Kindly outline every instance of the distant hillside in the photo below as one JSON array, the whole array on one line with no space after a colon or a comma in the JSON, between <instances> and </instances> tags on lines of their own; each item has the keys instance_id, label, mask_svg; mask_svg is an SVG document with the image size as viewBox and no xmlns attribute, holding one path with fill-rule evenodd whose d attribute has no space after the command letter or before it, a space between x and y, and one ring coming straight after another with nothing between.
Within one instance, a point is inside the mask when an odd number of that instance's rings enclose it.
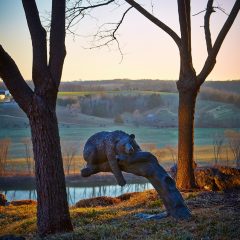
<instances>
[{"instance_id":1,"label":"distant hillside","mask_svg":"<svg viewBox=\"0 0 240 240\"><path fill-rule=\"evenodd\" d=\"M61 82L59 90L61 92L80 92L85 93L87 92L96 94L96 92L101 92L116 91L120 92L125 91L148 91L156 93L158 92L177 93L176 81L170 80L159 80L143 79L139 80L119 79L115 79L113 80L103 80L81 81ZM240 108L240 80L236 80L232 81L208 81L204 83L197 98L203 100L219 102L227 104L233 104L235 107ZM33 89L33 85L31 81L27 81L28 85ZM0 82L0 89L5 89L3 82Z\"/></svg>"},{"instance_id":2,"label":"distant hillside","mask_svg":"<svg viewBox=\"0 0 240 240\"><path fill-rule=\"evenodd\" d=\"M166 127L177 127L178 123L178 94L176 93L155 92L147 91L113 91L105 92L98 93L95 92L84 95L74 95L74 93L64 95L63 92L58 100L58 105L69 108L71 112L78 112L85 115L103 118L112 119L117 123L130 124L137 126ZM240 113L239 106L234 103L228 103L236 99L228 98L228 95L221 94L221 90L216 90L210 89L210 96L205 93L198 99L196 109L195 119L196 127L240 127ZM239 99L239 94L235 96Z\"/></svg>"},{"instance_id":3,"label":"distant hillside","mask_svg":"<svg viewBox=\"0 0 240 240\"><path fill-rule=\"evenodd\" d=\"M221 90L227 92L233 93L240 94L240 80L234 80L230 81L208 81L203 84L203 88L207 87L212 88L217 90Z\"/></svg>"}]
</instances>

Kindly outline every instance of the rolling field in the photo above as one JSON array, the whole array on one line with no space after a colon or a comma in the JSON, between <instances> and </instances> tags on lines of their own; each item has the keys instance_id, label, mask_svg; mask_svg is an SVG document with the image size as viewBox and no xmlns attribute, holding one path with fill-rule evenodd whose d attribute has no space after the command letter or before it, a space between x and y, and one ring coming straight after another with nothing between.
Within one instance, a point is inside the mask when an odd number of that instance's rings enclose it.
<instances>
[{"instance_id":1,"label":"rolling field","mask_svg":"<svg viewBox=\"0 0 240 240\"><path fill-rule=\"evenodd\" d=\"M112 125L108 126L106 125L89 127L91 126L83 126L75 124L59 124L60 136L62 141L72 143L79 145L79 149L86 141L90 136L97 132L101 131L105 131L122 130L128 133L134 133L139 144L155 144L157 148L162 148L169 145L172 146L177 146L178 134L177 128L162 128L142 127L138 127L118 125ZM9 138L11 139L10 155L8 156L11 158L15 158L24 157L25 153L23 143L21 143L22 139L30 137L30 130L28 126L24 128L7 128L1 129L0 134L0 139ZM195 143L197 146L212 145L213 137L216 133L220 134L224 134L225 128L195 128ZM80 154L79 150L78 154Z\"/></svg>"},{"instance_id":2,"label":"rolling field","mask_svg":"<svg viewBox=\"0 0 240 240\"><path fill-rule=\"evenodd\" d=\"M61 141L66 144L78 146L77 155L81 156L81 150L86 140L93 134L99 131L110 131L119 129L136 135L136 139L139 144L152 144L159 148L164 148L168 146L176 147L178 135L177 127L156 127L148 125L140 126L136 126L129 121L123 125L116 125L112 119L108 118L103 118L82 114L79 107L70 108L68 107L58 106L57 111ZM15 103L7 103L5 104L0 104L0 139L10 138L11 142L9 154L9 159L24 158L25 156L24 144L21 142L25 138L30 138L30 130L28 120L24 114ZM164 107L151 109L141 114L146 118L151 115L157 116L164 122L177 122L177 109L178 95L175 93L171 93L147 91L105 91L101 92L59 92L59 98L76 98L80 96L85 96L89 94L104 94L139 95L158 93L164 101ZM203 116L206 116L210 123L214 118L226 124L240 115L240 110L230 104L226 104L212 101L197 100L196 119L200 121ZM197 147L208 146L209 149L212 149L213 136L217 133L223 136L226 128L212 128L195 128L195 143ZM131 115L131 113L126 114Z\"/></svg>"}]
</instances>

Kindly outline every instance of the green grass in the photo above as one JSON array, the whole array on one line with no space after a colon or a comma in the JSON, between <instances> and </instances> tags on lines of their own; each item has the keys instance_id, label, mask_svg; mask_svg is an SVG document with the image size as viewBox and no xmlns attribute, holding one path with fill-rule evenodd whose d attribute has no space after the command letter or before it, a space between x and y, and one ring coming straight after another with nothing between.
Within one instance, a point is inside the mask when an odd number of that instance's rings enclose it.
<instances>
[{"instance_id":1,"label":"green grass","mask_svg":"<svg viewBox=\"0 0 240 240\"><path fill-rule=\"evenodd\" d=\"M88 126L68 125L64 125L60 124L60 135L62 141L76 144L79 146L79 150L77 154L81 154L80 150L83 146L87 139L93 134L100 131L110 131L119 129L124 131L128 133L134 133L139 144L155 144L158 148L162 148L168 145L177 146L178 136L178 128L162 128L144 127L120 126L94 126L92 127ZM21 138L30 137L30 128L17 128L15 129L1 129L0 134L0 139L5 138L9 138L13 141L10 147L10 153L9 158L21 158L25 157L24 146L21 142ZM196 146L212 145L213 137L215 133L223 134L225 130L224 128L195 128L195 142Z\"/></svg>"},{"instance_id":2,"label":"green grass","mask_svg":"<svg viewBox=\"0 0 240 240\"><path fill-rule=\"evenodd\" d=\"M165 240L175 239L239 239L240 233L239 225L240 223L240 216L236 209L239 207L238 199L240 195L239 191L234 193L234 195L227 193L198 192L189 194L185 193L186 202L192 212L193 216L190 220L184 221L177 221L171 218L167 218L160 220L146 220L140 219L135 216L139 212L153 214L163 211L163 207L155 191L151 190L142 193L134 194L128 199L112 206L103 207L99 206L95 207L79 208L74 207L70 208L71 217L74 228L74 232L70 233L51 235L44 239L64 239L68 240L79 239L89 240L100 239L155 239L167 239ZM10 206L6 207L0 207L0 234L18 234L23 235L28 239L40 239L36 233L36 205L18 206Z\"/></svg>"}]
</instances>

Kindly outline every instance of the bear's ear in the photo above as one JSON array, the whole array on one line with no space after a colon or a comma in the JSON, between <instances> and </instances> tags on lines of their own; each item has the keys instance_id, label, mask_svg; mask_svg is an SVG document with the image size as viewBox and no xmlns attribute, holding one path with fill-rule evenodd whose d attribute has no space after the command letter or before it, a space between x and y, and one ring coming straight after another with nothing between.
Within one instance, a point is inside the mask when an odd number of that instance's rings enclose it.
<instances>
[{"instance_id":1,"label":"bear's ear","mask_svg":"<svg viewBox=\"0 0 240 240\"><path fill-rule=\"evenodd\" d=\"M133 139L135 139L135 135L134 134L130 134L130 138Z\"/></svg>"}]
</instances>

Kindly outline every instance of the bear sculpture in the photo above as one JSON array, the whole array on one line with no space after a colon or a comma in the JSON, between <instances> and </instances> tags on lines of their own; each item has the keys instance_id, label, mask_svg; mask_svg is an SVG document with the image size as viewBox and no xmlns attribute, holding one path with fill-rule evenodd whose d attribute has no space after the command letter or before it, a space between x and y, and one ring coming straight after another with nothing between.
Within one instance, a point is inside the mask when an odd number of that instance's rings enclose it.
<instances>
[{"instance_id":1,"label":"bear sculpture","mask_svg":"<svg viewBox=\"0 0 240 240\"><path fill-rule=\"evenodd\" d=\"M112 171L119 185L124 186L126 182L120 169L118 162L117 155L130 155L136 152L141 151L141 149L135 140L135 134L128 134L123 131L117 130L110 132L105 131L99 132L91 136L87 141L84 147L83 154L84 159L87 163L86 167L81 170L81 174L83 177L87 177L93 174L97 173L101 171ZM101 168L98 166L103 166Z\"/></svg>"}]
</instances>

